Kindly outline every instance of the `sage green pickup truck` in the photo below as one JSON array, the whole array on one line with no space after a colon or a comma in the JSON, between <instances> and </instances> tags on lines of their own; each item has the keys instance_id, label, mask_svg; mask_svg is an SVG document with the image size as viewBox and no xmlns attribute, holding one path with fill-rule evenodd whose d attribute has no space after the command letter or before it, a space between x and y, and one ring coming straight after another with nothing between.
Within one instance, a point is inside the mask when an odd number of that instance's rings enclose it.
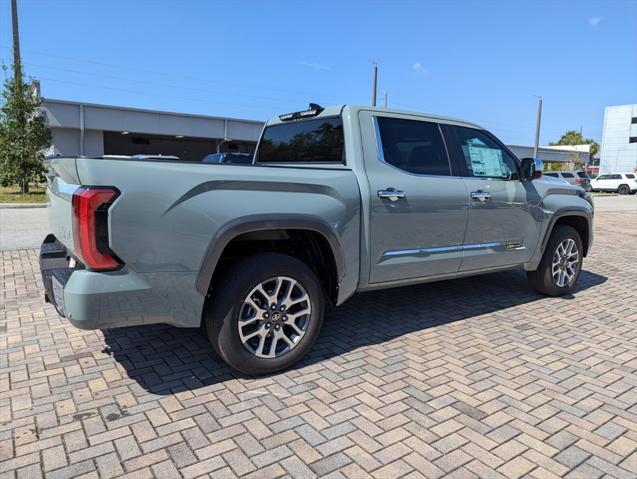
<instances>
[{"instance_id":1,"label":"sage green pickup truck","mask_svg":"<svg viewBox=\"0 0 637 479\"><path fill-rule=\"evenodd\" d=\"M41 267L46 299L77 328L90 329L165 323L180 327L204 327L214 350L231 366L247 374L265 374L292 366L306 354L319 335L326 305L339 306L356 292L462 277L512 268L526 269L531 287L543 294L557 296L572 292L592 242L593 204L582 188L543 176L539 160L517 158L494 135L474 124L449 118L380 108L347 105L324 108L312 104L310 109L275 117L265 124L252 164L207 164L162 157L60 157L47 160L50 232L41 248Z\"/></svg>"}]
</instances>

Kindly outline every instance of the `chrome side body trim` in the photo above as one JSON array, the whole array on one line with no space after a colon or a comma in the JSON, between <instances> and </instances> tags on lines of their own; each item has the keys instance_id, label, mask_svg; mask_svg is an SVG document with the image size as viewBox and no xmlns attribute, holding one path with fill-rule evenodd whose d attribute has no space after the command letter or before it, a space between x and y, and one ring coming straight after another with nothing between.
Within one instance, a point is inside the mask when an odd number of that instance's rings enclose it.
<instances>
[{"instance_id":1,"label":"chrome side body trim","mask_svg":"<svg viewBox=\"0 0 637 479\"><path fill-rule=\"evenodd\" d=\"M383 257L409 256L416 255L425 255L457 251L474 250L494 248L502 246L507 249L516 249L514 250L526 249L523 245L519 244L513 245L508 243L494 242L490 242L488 243L458 245L452 245L436 247L399 250L391 250L383 252Z\"/></svg>"}]
</instances>

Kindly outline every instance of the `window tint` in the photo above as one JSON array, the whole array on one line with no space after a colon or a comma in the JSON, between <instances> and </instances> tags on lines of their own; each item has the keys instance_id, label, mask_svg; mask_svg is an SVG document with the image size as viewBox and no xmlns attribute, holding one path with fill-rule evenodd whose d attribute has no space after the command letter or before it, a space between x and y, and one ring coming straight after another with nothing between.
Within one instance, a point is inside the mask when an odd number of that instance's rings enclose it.
<instances>
[{"instance_id":1,"label":"window tint","mask_svg":"<svg viewBox=\"0 0 637 479\"><path fill-rule=\"evenodd\" d=\"M342 119L338 117L309 120L294 121L266 127L258 148L257 161L261 163L272 162L344 162L344 143Z\"/></svg>"},{"instance_id":2,"label":"window tint","mask_svg":"<svg viewBox=\"0 0 637 479\"><path fill-rule=\"evenodd\" d=\"M574 178L574 175L571 173L569 173L563 172L562 175L564 178Z\"/></svg>"},{"instance_id":3,"label":"window tint","mask_svg":"<svg viewBox=\"0 0 637 479\"><path fill-rule=\"evenodd\" d=\"M557 178L559 177L557 173L544 173L545 176L549 176Z\"/></svg>"},{"instance_id":4,"label":"window tint","mask_svg":"<svg viewBox=\"0 0 637 479\"><path fill-rule=\"evenodd\" d=\"M450 168L444 144L437 124L427 122L385 117L377 117L377 121L382 147L383 158L385 162L409 173L424 175L450 175Z\"/></svg>"},{"instance_id":5,"label":"window tint","mask_svg":"<svg viewBox=\"0 0 637 479\"><path fill-rule=\"evenodd\" d=\"M585 172L577 172L578 177L585 179L590 179L590 176Z\"/></svg>"},{"instance_id":6,"label":"window tint","mask_svg":"<svg viewBox=\"0 0 637 479\"><path fill-rule=\"evenodd\" d=\"M595 179L600 180L604 180L609 179L609 176L611 175L600 175Z\"/></svg>"},{"instance_id":7,"label":"window tint","mask_svg":"<svg viewBox=\"0 0 637 479\"><path fill-rule=\"evenodd\" d=\"M483 131L464 127L454 126L450 129L454 131L463 153L468 175L475 177L510 179L517 179L518 175L515 159L495 141Z\"/></svg>"},{"instance_id":8,"label":"window tint","mask_svg":"<svg viewBox=\"0 0 637 479\"><path fill-rule=\"evenodd\" d=\"M625 174L625 177L628 179L635 179L635 175L633 174Z\"/></svg>"},{"instance_id":9,"label":"window tint","mask_svg":"<svg viewBox=\"0 0 637 479\"><path fill-rule=\"evenodd\" d=\"M615 180L621 180L622 178L620 174L612 174L608 176L610 177L608 178Z\"/></svg>"}]
</instances>

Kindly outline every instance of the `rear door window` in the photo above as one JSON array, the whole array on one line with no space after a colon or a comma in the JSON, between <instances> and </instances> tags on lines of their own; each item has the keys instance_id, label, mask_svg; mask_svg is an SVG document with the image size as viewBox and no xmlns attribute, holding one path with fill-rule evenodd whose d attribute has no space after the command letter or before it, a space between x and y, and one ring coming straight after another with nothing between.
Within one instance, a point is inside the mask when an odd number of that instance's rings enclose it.
<instances>
[{"instance_id":1,"label":"rear door window","mask_svg":"<svg viewBox=\"0 0 637 479\"><path fill-rule=\"evenodd\" d=\"M438 125L430 122L388 117L376 117L380 138L382 159L387 163L399 169L413 174L424 175L438 175L447 176L451 174L450 167L446 151Z\"/></svg>"},{"instance_id":2,"label":"rear door window","mask_svg":"<svg viewBox=\"0 0 637 479\"><path fill-rule=\"evenodd\" d=\"M585 172L577 172L578 177L585 179L590 179L589 175Z\"/></svg>"},{"instance_id":3,"label":"rear door window","mask_svg":"<svg viewBox=\"0 0 637 479\"><path fill-rule=\"evenodd\" d=\"M572 173L568 173L564 172L563 174L562 172L562 176L565 178L574 178L574 175Z\"/></svg>"},{"instance_id":4,"label":"rear door window","mask_svg":"<svg viewBox=\"0 0 637 479\"><path fill-rule=\"evenodd\" d=\"M544 173L545 176L549 176L557 178L559 177L557 173Z\"/></svg>"},{"instance_id":5,"label":"rear door window","mask_svg":"<svg viewBox=\"0 0 637 479\"><path fill-rule=\"evenodd\" d=\"M609 179L616 180L621 180L622 178L620 174L612 174L608 176L611 178Z\"/></svg>"},{"instance_id":6,"label":"rear door window","mask_svg":"<svg viewBox=\"0 0 637 479\"><path fill-rule=\"evenodd\" d=\"M256 157L258 163L345 163L343 125L341 117L328 117L318 119L294 121L267 126L260 141Z\"/></svg>"}]
</instances>

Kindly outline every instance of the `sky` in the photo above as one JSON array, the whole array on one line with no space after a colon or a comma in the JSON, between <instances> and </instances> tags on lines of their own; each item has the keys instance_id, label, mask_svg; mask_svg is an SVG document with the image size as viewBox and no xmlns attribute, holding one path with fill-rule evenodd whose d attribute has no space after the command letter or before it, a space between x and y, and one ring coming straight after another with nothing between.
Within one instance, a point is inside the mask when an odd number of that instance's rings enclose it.
<instances>
[{"instance_id":1,"label":"sky","mask_svg":"<svg viewBox=\"0 0 637 479\"><path fill-rule=\"evenodd\" d=\"M509 144L533 144L538 94L543 97L541 145L557 140L566 130L582 130L583 135L601 142L604 106L637 103L637 0L565 1L319 0L315 1L93 0L18 0L22 57L26 74L41 81L43 97L171 111L264 120L273 115L305 109L310 101L321 104L370 104L371 96L372 60L379 63L379 104L387 90L389 107L452 116L479 123ZM11 23L10 0L0 0L0 63L11 64Z\"/></svg>"}]
</instances>

